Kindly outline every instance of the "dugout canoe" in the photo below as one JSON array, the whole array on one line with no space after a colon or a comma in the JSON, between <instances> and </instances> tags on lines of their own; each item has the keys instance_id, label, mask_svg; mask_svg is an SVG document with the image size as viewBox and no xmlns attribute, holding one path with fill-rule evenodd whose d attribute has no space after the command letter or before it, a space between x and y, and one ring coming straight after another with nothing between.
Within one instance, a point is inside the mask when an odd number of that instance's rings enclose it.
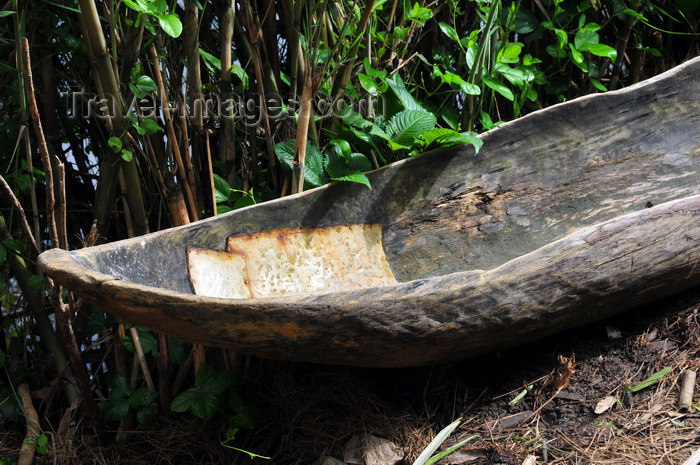
<instances>
[{"instance_id":1,"label":"dugout canoe","mask_svg":"<svg viewBox=\"0 0 700 465\"><path fill-rule=\"evenodd\" d=\"M125 320L182 339L273 359L375 367L415 366L446 362L513 346L612 315L700 285L700 57L656 77L623 90L588 96L539 111L483 134L484 146L476 156L470 146L435 151L368 173L372 189L359 184L334 183L313 190L145 236L75 251L49 250L38 258L42 270L90 303Z\"/></svg>"}]
</instances>

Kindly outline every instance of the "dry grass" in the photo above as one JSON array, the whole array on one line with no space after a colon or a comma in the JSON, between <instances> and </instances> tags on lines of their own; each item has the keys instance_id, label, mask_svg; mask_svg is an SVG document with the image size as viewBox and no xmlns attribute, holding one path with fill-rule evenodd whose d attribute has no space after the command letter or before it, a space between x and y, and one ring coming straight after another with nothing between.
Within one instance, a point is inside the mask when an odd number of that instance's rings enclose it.
<instances>
[{"instance_id":1,"label":"dry grass","mask_svg":"<svg viewBox=\"0 0 700 465\"><path fill-rule=\"evenodd\" d=\"M251 360L243 373L244 397L261 409L254 432L240 434L239 447L273 457L272 464L312 464L327 454L342 459L345 444L354 435L376 435L398 444L406 453L405 463L411 463L440 429L459 416L463 418L462 426L446 443L474 436L467 446L441 463L485 465L507 464L521 465L528 455L535 455L537 462L555 465L680 464L699 446L700 411L677 412L680 377L685 370L700 371L700 291L665 303L664 307L626 315L612 322L623 329L624 338L610 341L600 335L602 324L502 354L443 367L408 370L372 370ZM207 464L249 464L245 455L219 445L227 426L224 422L189 422L178 420L163 418L155 429L132 432L123 443L114 443L112 434L93 436L85 431L43 457L43 463L112 465ZM575 353L578 364L569 379L569 385L558 392L556 384L561 382L561 367L557 356ZM5 432L0 435L0 457L16 454L22 439L20 432ZM639 383L665 367L672 369L657 383L630 395L625 387ZM610 394L620 401L598 416L592 412L597 402ZM522 400L510 406L509 402L525 386L534 386Z\"/></svg>"}]
</instances>

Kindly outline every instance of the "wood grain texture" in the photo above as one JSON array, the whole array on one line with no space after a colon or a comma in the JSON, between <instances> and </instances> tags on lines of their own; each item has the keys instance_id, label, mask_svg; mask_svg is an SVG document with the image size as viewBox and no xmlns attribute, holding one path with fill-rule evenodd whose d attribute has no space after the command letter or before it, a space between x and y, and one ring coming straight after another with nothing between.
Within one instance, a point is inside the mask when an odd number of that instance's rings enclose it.
<instances>
[{"instance_id":1,"label":"wood grain texture","mask_svg":"<svg viewBox=\"0 0 700 465\"><path fill-rule=\"evenodd\" d=\"M72 252L54 250L43 253L39 262L46 273L94 304L129 321L184 339L277 359L370 366L408 366L443 362L523 343L568 328L590 322L700 284L700 175L700 59L695 59L665 74L622 91L590 96L543 110L504 125L484 135L484 148L475 156L470 146L436 151L369 173L372 190L358 184L340 183L139 238ZM399 285L278 298L237 300L193 296L187 276L186 249L190 247L224 250L227 236L274 229L381 223L386 257Z\"/></svg>"}]
</instances>

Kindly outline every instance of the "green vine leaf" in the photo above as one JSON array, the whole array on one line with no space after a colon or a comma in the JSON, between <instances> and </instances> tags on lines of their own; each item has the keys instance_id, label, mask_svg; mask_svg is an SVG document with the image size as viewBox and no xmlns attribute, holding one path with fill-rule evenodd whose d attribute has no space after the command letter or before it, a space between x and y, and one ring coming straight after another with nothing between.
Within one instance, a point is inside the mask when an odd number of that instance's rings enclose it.
<instances>
[{"instance_id":1,"label":"green vine leaf","mask_svg":"<svg viewBox=\"0 0 700 465\"><path fill-rule=\"evenodd\" d=\"M400 145L408 147L412 146L420 135L434 128L437 122L436 118L433 114L423 110L404 110L393 116L388 122L384 130L389 136L392 141Z\"/></svg>"},{"instance_id":2,"label":"green vine leaf","mask_svg":"<svg viewBox=\"0 0 700 465\"><path fill-rule=\"evenodd\" d=\"M158 15L158 20L161 27L166 34L173 38L179 37L182 32L183 28L182 24L180 20L176 14L172 13L164 15Z\"/></svg>"},{"instance_id":3,"label":"green vine leaf","mask_svg":"<svg viewBox=\"0 0 700 465\"><path fill-rule=\"evenodd\" d=\"M305 169L305 189L320 186L330 182L323 169L323 155L315 144L308 141L306 146ZM286 172L290 174L292 171L296 141L294 138L287 141L275 144L273 148L275 154Z\"/></svg>"},{"instance_id":4,"label":"green vine leaf","mask_svg":"<svg viewBox=\"0 0 700 465\"><path fill-rule=\"evenodd\" d=\"M496 79L488 77L483 77L482 80L487 86L495 91L500 94L507 99L511 101L515 99L513 92L504 84Z\"/></svg>"}]
</instances>

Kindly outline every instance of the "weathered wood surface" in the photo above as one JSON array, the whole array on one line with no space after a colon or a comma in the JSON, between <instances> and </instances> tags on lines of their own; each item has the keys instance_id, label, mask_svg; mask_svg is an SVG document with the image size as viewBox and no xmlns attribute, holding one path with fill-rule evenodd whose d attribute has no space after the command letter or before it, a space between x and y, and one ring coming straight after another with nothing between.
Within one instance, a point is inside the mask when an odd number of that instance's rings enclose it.
<instances>
[{"instance_id":1,"label":"weathered wood surface","mask_svg":"<svg viewBox=\"0 0 700 465\"><path fill-rule=\"evenodd\" d=\"M43 270L93 304L127 320L183 339L278 359L371 366L407 366L443 362L514 345L595 320L700 284L700 175L700 59L695 59L665 74L625 90L582 98L538 112L484 134L484 147L476 157L468 146L433 152L368 174L374 190L356 184L335 184L182 227L134 239L68 253L55 249L39 257ZM242 300L218 299L192 295L186 267L186 247L224 250L227 236L280 228L323 227L341 224L382 224L385 254L399 285L292 297Z\"/></svg>"}]
</instances>

